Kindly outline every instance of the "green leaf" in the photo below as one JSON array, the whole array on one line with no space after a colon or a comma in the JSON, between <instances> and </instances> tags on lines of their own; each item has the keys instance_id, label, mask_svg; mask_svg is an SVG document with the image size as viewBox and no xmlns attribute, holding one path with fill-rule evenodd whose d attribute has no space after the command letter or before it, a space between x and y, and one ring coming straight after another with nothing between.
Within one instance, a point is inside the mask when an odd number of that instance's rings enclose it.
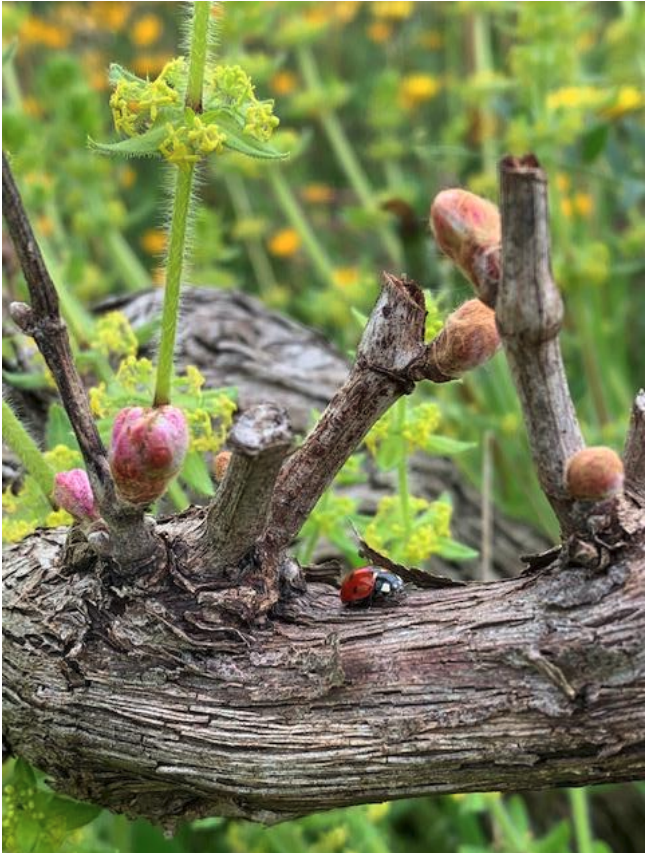
<instances>
[{"instance_id":1,"label":"green leaf","mask_svg":"<svg viewBox=\"0 0 645 853\"><path fill-rule=\"evenodd\" d=\"M606 145L609 134L609 124L605 123L597 125L584 134L581 140L581 150L582 158L585 163L590 163L596 160L603 151Z\"/></svg>"},{"instance_id":2,"label":"green leaf","mask_svg":"<svg viewBox=\"0 0 645 853\"><path fill-rule=\"evenodd\" d=\"M264 142L260 141L249 135L245 134L242 127L231 117L223 114L219 111L214 111L203 114L203 123L216 122L218 126L226 135L224 146L234 151L256 159L277 160L286 160L290 154L281 152Z\"/></svg>"},{"instance_id":3,"label":"green leaf","mask_svg":"<svg viewBox=\"0 0 645 853\"><path fill-rule=\"evenodd\" d=\"M463 544L446 537L439 537L436 553L443 558L453 560L466 560L473 559L479 556L479 552Z\"/></svg>"},{"instance_id":4,"label":"green leaf","mask_svg":"<svg viewBox=\"0 0 645 853\"><path fill-rule=\"evenodd\" d=\"M111 63L109 67L108 78L110 85L115 86L122 80L141 84L144 85L148 82L116 63Z\"/></svg>"},{"instance_id":5,"label":"green leaf","mask_svg":"<svg viewBox=\"0 0 645 853\"><path fill-rule=\"evenodd\" d=\"M401 439L399 435L394 433L387 436L384 441L379 444L374 457L378 468L382 471L388 471L394 469L406 455L406 444Z\"/></svg>"},{"instance_id":6,"label":"green leaf","mask_svg":"<svg viewBox=\"0 0 645 853\"><path fill-rule=\"evenodd\" d=\"M564 820L555 826L545 837L534 842L534 848L537 853L570 853L571 849L569 845L571 832L569 823Z\"/></svg>"},{"instance_id":7,"label":"green leaf","mask_svg":"<svg viewBox=\"0 0 645 853\"><path fill-rule=\"evenodd\" d=\"M94 820L102 811L101 807L67 798L54 795L47 807L46 818L48 823L56 822L58 828L65 834L69 833L84 826Z\"/></svg>"},{"instance_id":8,"label":"green leaf","mask_svg":"<svg viewBox=\"0 0 645 853\"><path fill-rule=\"evenodd\" d=\"M424 450L428 453L439 455L446 455L446 456L459 454L476 447L476 443L462 441L444 436L432 435L424 445Z\"/></svg>"},{"instance_id":9,"label":"green leaf","mask_svg":"<svg viewBox=\"0 0 645 853\"><path fill-rule=\"evenodd\" d=\"M208 496L212 496L215 492L208 468L203 456L196 451L190 451L187 455L181 473L181 477L189 487L200 494Z\"/></svg>"},{"instance_id":10,"label":"green leaf","mask_svg":"<svg viewBox=\"0 0 645 853\"><path fill-rule=\"evenodd\" d=\"M156 126L142 134L113 143L101 143L88 138L88 144L90 149L107 156L142 157L161 157L159 147L167 136L167 130L165 126Z\"/></svg>"},{"instance_id":11,"label":"green leaf","mask_svg":"<svg viewBox=\"0 0 645 853\"><path fill-rule=\"evenodd\" d=\"M367 324L369 318L353 306L350 306L350 311L352 315L357 321L361 329L365 328Z\"/></svg>"},{"instance_id":12,"label":"green leaf","mask_svg":"<svg viewBox=\"0 0 645 853\"><path fill-rule=\"evenodd\" d=\"M45 436L47 449L52 449L58 445L63 445L74 450L78 450L79 448L68 417L65 411L61 405L57 403L53 403L50 407Z\"/></svg>"},{"instance_id":13,"label":"green leaf","mask_svg":"<svg viewBox=\"0 0 645 853\"><path fill-rule=\"evenodd\" d=\"M3 370L2 375L5 382L14 387L26 390L37 390L50 387L44 375L40 373L28 373L22 374Z\"/></svg>"}]
</instances>

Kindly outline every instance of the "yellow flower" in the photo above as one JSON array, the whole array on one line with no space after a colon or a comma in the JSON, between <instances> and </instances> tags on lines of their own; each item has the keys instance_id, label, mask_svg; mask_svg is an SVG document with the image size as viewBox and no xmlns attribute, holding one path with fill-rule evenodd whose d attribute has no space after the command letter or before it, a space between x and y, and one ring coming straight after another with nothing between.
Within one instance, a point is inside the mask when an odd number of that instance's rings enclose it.
<instances>
[{"instance_id":1,"label":"yellow flower","mask_svg":"<svg viewBox=\"0 0 645 853\"><path fill-rule=\"evenodd\" d=\"M43 108L39 101L34 96L28 96L23 99L23 108L25 113L29 116L36 118L38 118L42 116L44 112Z\"/></svg>"},{"instance_id":2,"label":"yellow flower","mask_svg":"<svg viewBox=\"0 0 645 853\"><path fill-rule=\"evenodd\" d=\"M573 206L576 212L583 218L589 218L593 212L594 208L594 200L590 193L578 192L573 196Z\"/></svg>"},{"instance_id":3,"label":"yellow flower","mask_svg":"<svg viewBox=\"0 0 645 853\"><path fill-rule=\"evenodd\" d=\"M414 7L414 3L400 0L399 2L374 2L370 4L370 11L373 16L378 18L403 19L410 17Z\"/></svg>"},{"instance_id":4,"label":"yellow flower","mask_svg":"<svg viewBox=\"0 0 645 853\"><path fill-rule=\"evenodd\" d=\"M360 279L360 273L357 267L348 266L334 269L334 282L339 288L349 287L358 283Z\"/></svg>"},{"instance_id":5,"label":"yellow flower","mask_svg":"<svg viewBox=\"0 0 645 853\"><path fill-rule=\"evenodd\" d=\"M645 97L640 89L634 86L622 86L618 91L617 97L614 103L603 111L603 115L609 118L618 118L622 116L626 113L635 111L641 109L645 106Z\"/></svg>"},{"instance_id":6,"label":"yellow flower","mask_svg":"<svg viewBox=\"0 0 645 853\"><path fill-rule=\"evenodd\" d=\"M348 23L354 19L360 9L360 2L357 0L340 0L331 4L332 8L331 10L334 17L339 23Z\"/></svg>"},{"instance_id":7,"label":"yellow flower","mask_svg":"<svg viewBox=\"0 0 645 853\"><path fill-rule=\"evenodd\" d=\"M271 254L277 257L289 257L295 254L300 246L301 240L296 230L292 228L285 228L276 232L269 241L268 247Z\"/></svg>"},{"instance_id":8,"label":"yellow flower","mask_svg":"<svg viewBox=\"0 0 645 853\"><path fill-rule=\"evenodd\" d=\"M570 198L565 197L561 200L560 204L560 208L563 215L568 219L572 218L573 212L573 204Z\"/></svg>"},{"instance_id":9,"label":"yellow flower","mask_svg":"<svg viewBox=\"0 0 645 853\"><path fill-rule=\"evenodd\" d=\"M54 228L51 218L46 215L40 215L37 219L37 229L40 234L45 237L49 237L52 235Z\"/></svg>"},{"instance_id":10,"label":"yellow flower","mask_svg":"<svg viewBox=\"0 0 645 853\"><path fill-rule=\"evenodd\" d=\"M81 461L81 457L79 452L70 448L65 445L60 444L55 446L52 450L46 451L43 455L45 460L56 472L69 470L75 467L79 467Z\"/></svg>"},{"instance_id":11,"label":"yellow flower","mask_svg":"<svg viewBox=\"0 0 645 853\"><path fill-rule=\"evenodd\" d=\"M596 107L606 101L607 97L607 93L600 89L590 86L571 86L561 88L553 91L548 95L546 100L547 108L551 110L568 109L577 109L582 110Z\"/></svg>"},{"instance_id":12,"label":"yellow flower","mask_svg":"<svg viewBox=\"0 0 645 853\"><path fill-rule=\"evenodd\" d=\"M96 339L97 347L104 355L115 354L122 356L135 356L138 348L137 339L125 315L117 311L111 311L99 318L96 327Z\"/></svg>"},{"instance_id":13,"label":"yellow flower","mask_svg":"<svg viewBox=\"0 0 645 853\"><path fill-rule=\"evenodd\" d=\"M105 383L101 382L99 386L91 387L89 390L90 408L94 417L100 419L106 417L106 402L107 396Z\"/></svg>"},{"instance_id":14,"label":"yellow flower","mask_svg":"<svg viewBox=\"0 0 645 853\"><path fill-rule=\"evenodd\" d=\"M3 539L7 542L14 543L19 542L35 530L37 525L36 522L18 521L12 521L7 519L3 519L2 528L2 533Z\"/></svg>"},{"instance_id":15,"label":"yellow flower","mask_svg":"<svg viewBox=\"0 0 645 853\"><path fill-rule=\"evenodd\" d=\"M135 45L139 47L146 47L158 41L162 33L162 24L158 16L153 14L146 14L137 20L132 27L131 38Z\"/></svg>"},{"instance_id":16,"label":"yellow flower","mask_svg":"<svg viewBox=\"0 0 645 853\"><path fill-rule=\"evenodd\" d=\"M302 191L302 196L304 200L312 204L323 204L330 203L334 197L334 191L332 187L322 183L312 183L305 186Z\"/></svg>"},{"instance_id":17,"label":"yellow flower","mask_svg":"<svg viewBox=\"0 0 645 853\"><path fill-rule=\"evenodd\" d=\"M272 91L279 96L284 96L288 95L294 91L298 84L298 78L293 72L286 70L280 70L271 79L269 84Z\"/></svg>"},{"instance_id":18,"label":"yellow flower","mask_svg":"<svg viewBox=\"0 0 645 853\"><path fill-rule=\"evenodd\" d=\"M119 177L119 182L124 189L130 189L135 183L137 178L137 174L136 170L129 166L125 166L121 171Z\"/></svg>"},{"instance_id":19,"label":"yellow flower","mask_svg":"<svg viewBox=\"0 0 645 853\"><path fill-rule=\"evenodd\" d=\"M392 29L390 25L384 21L379 20L370 24L367 30L368 37L373 41L380 44L389 40L392 34Z\"/></svg>"},{"instance_id":20,"label":"yellow flower","mask_svg":"<svg viewBox=\"0 0 645 853\"><path fill-rule=\"evenodd\" d=\"M89 13L98 26L113 32L122 29L128 18L132 10L132 3L126 2L114 2L111 0L96 0L89 4Z\"/></svg>"},{"instance_id":21,"label":"yellow flower","mask_svg":"<svg viewBox=\"0 0 645 853\"><path fill-rule=\"evenodd\" d=\"M399 92L399 99L402 106L406 109L411 109L434 98L440 89L440 83L436 78L430 75L417 73L405 76L400 83Z\"/></svg>"},{"instance_id":22,"label":"yellow flower","mask_svg":"<svg viewBox=\"0 0 645 853\"><path fill-rule=\"evenodd\" d=\"M563 173L558 173L556 176L556 185L559 192L564 194L569 190L571 185L571 181L569 176Z\"/></svg>"},{"instance_id":23,"label":"yellow flower","mask_svg":"<svg viewBox=\"0 0 645 853\"><path fill-rule=\"evenodd\" d=\"M59 510L49 513L45 520L46 527L51 527L70 526L74 520L72 516L63 509L59 509Z\"/></svg>"},{"instance_id":24,"label":"yellow flower","mask_svg":"<svg viewBox=\"0 0 645 853\"><path fill-rule=\"evenodd\" d=\"M167 244L167 236L166 232L159 229L147 229L141 237L140 244L145 252L151 255L160 255L165 252Z\"/></svg>"}]
</instances>

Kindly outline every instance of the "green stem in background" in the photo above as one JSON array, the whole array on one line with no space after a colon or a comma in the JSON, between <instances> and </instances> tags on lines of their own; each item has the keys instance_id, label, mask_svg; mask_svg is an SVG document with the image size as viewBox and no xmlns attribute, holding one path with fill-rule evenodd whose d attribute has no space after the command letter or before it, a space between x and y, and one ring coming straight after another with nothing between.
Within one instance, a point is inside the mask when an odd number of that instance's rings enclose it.
<instances>
[{"instance_id":1,"label":"green stem in background","mask_svg":"<svg viewBox=\"0 0 645 853\"><path fill-rule=\"evenodd\" d=\"M8 403L3 399L2 404L3 439L18 457L38 485L49 502L54 506L51 496L54 484L54 473L45 460L42 453Z\"/></svg>"},{"instance_id":2,"label":"green stem in background","mask_svg":"<svg viewBox=\"0 0 645 853\"><path fill-rule=\"evenodd\" d=\"M154 406L169 404L173 370L174 349L179 311L180 289L185 250L187 228L194 172L194 166L177 167L177 171L166 272L166 278L161 326L161 335L158 358Z\"/></svg>"},{"instance_id":3,"label":"green stem in background","mask_svg":"<svg viewBox=\"0 0 645 853\"><path fill-rule=\"evenodd\" d=\"M596 319L592 314L593 309L588 299L579 299L577 316L578 326L582 340L582 355L586 377L589 387L598 424L601 428L607 425L610 420L605 395L603 378L598 360L597 345L597 334L595 328Z\"/></svg>"},{"instance_id":4,"label":"green stem in background","mask_svg":"<svg viewBox=\"0 0 645 853\"><path fill-rule=\"evenodd\" d=\"M180 287L186 246L186 238L194 174L193 164L177 168L166 271L166 280L161 327L161 336L158 359L154 406L159 406L169 403L172 382L174 350L179 310ZM186 100L186 106L197 112L201 110L202 88L208 48L208 33L211 2L200 0L194 4Z\"/></svg>"},{"instance_id":5,"label":"green stem in background","mask_svg":"<svg viewBox=\"0 0 645 853\"><path fill-rule=\"evenodd\" d=\"M111 262L125 284L127 291L137 291L149 288L151 281L150 276L126 240L118 229L112 227L105 236L105 242Z\"/></svg>"},{"instance_id":6,"label":"green stem in background","mask_svg":"<svg viewBox=\"0 0 645 853\"><path fill-rule=\"evenodd\" d=\"M576 840L577 853L593 853L594 848L593 837L590 820L588 797L586 790L583 788L568 789L569 798L572 812L572 817Z\"/></svg>"},{"instance_id":7,"label":"green stem in background","mask_svg":"<svg viewBox=\"0 0 645 853\"><path fill-rule=\"evenodd\" d=\"M410 536L411 528L411 520L409 494L407 453L402 453L397 466L398 491L400 500L401 514L403 529L403 537L404 549L407 544ZM396 429L401 446L405 446L406 442L404 435L407 411L407 399L403 397L396 403Z\"/></svg>"},{"instance_id":8,"label":"green stem in background","mask_svg":"<svg viewBox=\"0 0 645 853\"><path fill-rule=\"evenodd\" d=\"M504 838L508 845L508 850L514 853L530 853L534 848L529 839L518 830L515 825L503 802L501 795L492 794L486 797L486 800L491 817L499 828Z\"/></svg>"},{"instance_id":9,"label":"green stem in background","mask_svg":"<svg viewBox=\"0 0 645 853\"><path fill-rule=\"evenodd\" d=\"M176 510L180 512L186 509L190 506L190 501L176 479L171 481L166 493L168 498L171 500Z\"/></svg>"},{"instance_id":10,"label":"green stem in background","mask_svg":"<svg viewBox=\"0 0 645 853\"><path fill-rule=\"evenodd\" d=\"M473 17L473 42L475 70L478 76L492 73L494 69L491 47L489 17L478 13ZM483 170L486 175L496 175L496 148L494 136L489 132L492 119L490 108L490 97L486 96L480 105L479 110L482 139L481 146L482 150Z\"/></svg>"},{"instance_id":11,"label":"green stem in background","mask_svg":"<svg viewBox=\"0 0 645 853\"><path fill-rule=\"evenodd\" d=\"M43 258L52 278L59 298L61 313L68 327L73 343L80 345L88 344L92 339L94 327L94 321L90 314L84 308L81 303L68 289L64 282L63 274L47 239L39 235L39 244Z\"/></svg>"},{"instance_id":12,"label":"green stem in background","mask_svg":"<svg viewBox=\"0 0 645 853\"><path fill-rule=\"evenodd\" d=\"M331 286L335 283L334 269L331 261L311 228L303 211L295 197L279 165L274 165L266 174L276 198L289 222L297 232L322 282Z\"/></svg>"},{"instance_id":13,"label":"green stem in background","mask_svg":"<svg viewBox=\"0 0 645 853\"><path fill-rule=\"evenodd\" d=\"M265 293L276 287L277 284L272 267L261 240L255 237L249 237L244 239L260 292ZM244 180L240 175L230 173L225 176L225 183L232 203L236 218L239 222L253 217L253 211Z\"/></svg>"},{"instance_id":14,"label":"green stem in background","mask_svg":"<svg viewBox=\"0 0 645 853\"><path fill-rule=\"evenodd\" d=\"M202 106L202 89L208 49L208 34L211 3L206 0L199 0L193 4L194 9L192 25L192 31L186 99L186 106L197 112L201 112Z\"/></svg>"},{"instance_id":15,"label":"green stem in background","mask_svg":"<svg viewBox=\"0 0 645 853\"><path fill-rule=\"evenodd\" d=\"M302 545L298 557L300 563L304 566L309 565L313 557L316 545L321 535L320 529L316 525L312 532ZM331 491L329 488L323 495L315 509L319 511L324 511L328 505Z\"/></svg>"},{"instance_id":16,"label":"green stem in background","mask_svg":"<svg viewBox=\"0 0 645 853\"><path fill-rule=\"evenodd\" d=\"M372 188L337 115L331 108L320 112L319 118L329 142L354 191L365 208L371 211L378 211L379 207ZM308 46L300 46L297 50L297 58L303 79L308 89L314 91L322 89L322 82L313 52ZM398 239L387 227L382 227L380 231L383 242L391 262L399 269L402 262L402 254Z\"/></svg>"}]
</instances>

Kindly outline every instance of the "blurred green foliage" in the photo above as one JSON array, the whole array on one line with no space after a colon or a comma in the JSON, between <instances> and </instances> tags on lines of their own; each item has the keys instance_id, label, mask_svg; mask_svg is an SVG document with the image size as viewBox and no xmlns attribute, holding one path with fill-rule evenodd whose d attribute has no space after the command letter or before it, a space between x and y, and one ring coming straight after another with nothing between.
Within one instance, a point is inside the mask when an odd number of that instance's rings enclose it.
<instances>
[{"instance_id":1,"label":"blurred green foliage","mask_svg":"<svg viewBox=\"0 0 645 853\"><path fill-rule=\"evenodd\" d=\"M378 291L380 270L405 271L430 290L441 313L466 298L467 285L435 249L426 231L426 213L437 190L456 184L496 198L496 162L502 153L535 150L550 177L554 272L567 304L563 344L572 389L587 439L620 449L631 399L645 372L643 274L645 267L644 6L638 3L288 3L224 3L220 52L224 61L241 64L262 90L274 96L283 123L275 143L292 156L283 166L247 162L231 154L202 176L203 205L194 224L191 281L205 285L241 288L325 331L344 349L354 348L359 332L353 313L369 311ZM157 164L141 161L119 164L88 153L86 138L109 138L106 67L113 61L154 78L176 50L178 3L45 3L3 3L3 148L8 149L47 261L61 290L62 308L81 350L95 331L85 306L107 295L160 284L159 262L165 251L163 224L166 195ZM583 848L585 810L572 798L573 822L554 820L547 831L536 837L523 799L476 795L363 807L313 817L269 829L215 818L184 827L172 841L142 821L132 824L103 812L86 830L80 825L92 816L52 794L27 767L7 766L5 848L9 851L245 851L426 850L467 853L486 850L558 853L608 850L600 841ZM503 356L461 382L418 392L403 417L410 423L424 406L440 406L443 435L426 435L426 442L478 443L484 432L491 436L495 496L501 507L554 533L553 519L532 475L519 409ZM380 425L371 448L382 468L392 468L405 485L404 426L395 420ZM321 531L349 554L345 521L352 508L334 506L332 492L302 541L305 549ZM3 280L11 299L24 296L24 285L9 256ZM480 481L481 454L472 449L458 457L472 480ZM384 525L417 523L400 506L383 508ZM66 429L58 410L53 410L51 429ZM205 481L202 469L189 473L188 485ZM342 476L362 476L353 461ZM101 362L90 365L100 378Z\"/></svg>"}]
</instances>

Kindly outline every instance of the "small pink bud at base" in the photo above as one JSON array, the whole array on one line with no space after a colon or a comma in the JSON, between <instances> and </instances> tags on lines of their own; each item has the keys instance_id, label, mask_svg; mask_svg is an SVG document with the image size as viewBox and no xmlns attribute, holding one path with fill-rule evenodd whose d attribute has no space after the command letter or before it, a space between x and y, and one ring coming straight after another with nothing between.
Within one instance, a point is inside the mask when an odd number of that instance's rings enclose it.
<instances>
[{"instance_id":1,"label":"small pink bud at base","mask_svg":"<svg viewBox=\"0 0 645 853\"><path fill-rule=\"evenodd\" d=\"M600 446L586 448L578 452L568 460L565 475L566 488L571 497L577 500L592 500L599 501L616 495L622 492L624 480L624 469L622 460L614 451L607 447Z\"/></svg>"},{"instance_id":2,"label":"small pink bud at base","mask_svg":"<svg viewBox=\"0 0 645 853\"><path fill-rule=\"evenodd\" d=\"M172 479L181 469L189 444L189 431L185 417L180 409L168 405L153 408L133 407L123 409L115 419L109 453L110 466L119 493L125 500L138 505L146 505L160 497Z\"/></svg>"},{"instance_id":3,"label":"small pink bud at base","mask_svg":"<svg viewBox=\"0 0 645 853\"><path fill-rule=\"evenodd\" d=\"M495 321L495 312L476 298L464 303L449 316L442 330L431 345L434 365L442 375L448 378L455 378L483 364L493 356L500 346L500 340Z\"/></svg>"},{"instance_id":4,"label":"small pink bud at base","mask_svg":"<svg viewBox=\"0 0 645 853\"><path fill-rule=\"evenodd\" d=\"M432 204L430 215L430 224L437 243L443 252L453 261L472 283L478 295L488 304L494 304L496 289L501 277L501 220L499 210L493 203L464 190L450 189L439 193Z\"/></svg>"},{"instance_id":5,"label":"small pink bud at base","mask_svg":"<svg viewBox=\"0 0 645 853\"><path fill-rule=\"evenodd\" d=\"M77 520L96 520L98 516L93 493L87 474L83 469L73 469L69 471L57 473L55 476L52 497L56 504L69 513Z\"/></svg>"},{"instance_id":6,"label":"small pink bud at base","mask_svg":"<svg viewBox=\"0 0 645 853\"><path fill-rule=\"evenodd\" d=\"M213 466L215 478L217 482L221 482L224 478L232 455L230 451L220 451L215 457L213 461Z\"/></svg>"}]
</instances>

